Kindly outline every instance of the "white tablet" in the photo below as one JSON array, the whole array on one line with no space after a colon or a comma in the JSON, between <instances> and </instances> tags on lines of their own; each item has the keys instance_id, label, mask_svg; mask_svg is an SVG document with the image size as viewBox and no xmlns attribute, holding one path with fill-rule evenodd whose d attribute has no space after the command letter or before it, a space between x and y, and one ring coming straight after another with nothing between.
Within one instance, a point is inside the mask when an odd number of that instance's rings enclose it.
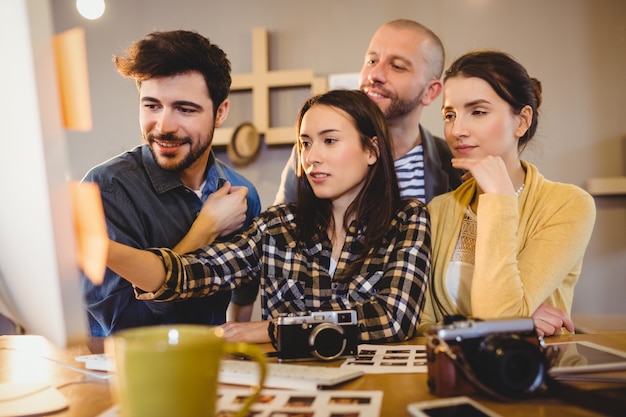
<instances>
[{"instance_id":1,"label":"white tablet","mask_svg":"<svg viewBox=\"0 0 626 417\"><path fill-rule=\"evenodd\" d=\"M610 348L590 342L584 341L575 341L577 342L547 343L552 346L558 346L559 350L558 358L554 366L550 368L549 373L553 376L581 373L611 371L626 370L626 352Z\"/></svg>"},{"instance_id":2,"label":"white tablet","mask_svg":"<svg viewBox=\"0 0 626 417\"><path fill-rule=\"evenodd\" d=\"M468 397L462 396L457 397L445 398L435 400L418 402L409 404L407 410L412 417L501 417L500 415Z\"/></svg>"}]
</instances>

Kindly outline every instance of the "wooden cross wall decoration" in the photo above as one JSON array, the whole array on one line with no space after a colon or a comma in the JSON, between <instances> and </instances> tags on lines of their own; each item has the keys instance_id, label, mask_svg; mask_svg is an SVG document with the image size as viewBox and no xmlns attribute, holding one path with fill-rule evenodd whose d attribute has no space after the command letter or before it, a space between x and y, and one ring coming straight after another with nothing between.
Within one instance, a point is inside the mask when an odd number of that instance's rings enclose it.
<instances>
[{"instance_id":1,"label":"wooden cross wall decoration","mask_svg":"<svg viewBox=\"0 0 626 417\"><path fill-rule=\"evenodd\" d=\"M288 144L293 144L295 139L294 125L286 127L270 127L270 89L274 88L297 87L310 87L312 95L327 91L327 81L325 77L316 77L312 70L295 70L269 71L269 64L268 31L264 28L253 28L252 43L253 58L252 73L246 74L232 74L232 80L231 91L252 91L252 110L253 118L252 123L258 132L264 136L265 143L269 145ZM213 145L226 145L230 142L236 128L220 127L215 130Z\"/></svg>"}]
</instances>

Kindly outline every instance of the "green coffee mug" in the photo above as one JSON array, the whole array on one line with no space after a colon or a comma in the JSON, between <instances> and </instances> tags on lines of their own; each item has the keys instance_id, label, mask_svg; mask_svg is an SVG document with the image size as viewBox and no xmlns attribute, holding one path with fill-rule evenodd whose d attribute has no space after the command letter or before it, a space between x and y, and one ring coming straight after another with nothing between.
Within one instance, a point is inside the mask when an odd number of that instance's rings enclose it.
<instances>
[{"instance_id":1,"label":"green coffee mug","mask_svg":"<svg viewBox=\"0 0 626 417\"><path fill-rule=\"evenodd\" d=\"M238 353L250 356L260 365L260 374L258 384L235 416L245 416L257 398L264 382L266 371L265 353L257 346L245 343L233 343L225 341L222 328L202 325L161 325L123 330L105 339L105 352L114 358L115 374L111 382L113 400L119 406L122 417L196 417L200 416L213 417L216 412L216 399L220 361L224 355Z\"/></svg>"}]
</instances>

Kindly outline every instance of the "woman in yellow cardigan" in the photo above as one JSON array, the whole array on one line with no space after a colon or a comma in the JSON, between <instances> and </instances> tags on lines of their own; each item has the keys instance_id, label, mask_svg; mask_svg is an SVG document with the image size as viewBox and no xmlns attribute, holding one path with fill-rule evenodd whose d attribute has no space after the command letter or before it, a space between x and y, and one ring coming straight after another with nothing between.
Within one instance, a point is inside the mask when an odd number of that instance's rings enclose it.
<instances>
[{"instance_id":1,"label":"woman in yellow cardigan","mask_svg":"<svg viewBox=\"0 0 626 417\"><path fill-rule=\"evenodd\" d=\"M461 315L484 319L518 316L533 317L538 333L548 335L560 332L562 328L573 331L573 324L569 318L575 285L580 275L583 258L595 221L595 204L590 195L575 185L552 182L545 179L534 165L520 159L520 154L536 132L538 111L541 101L541 83L530 77L524 68L509 55L496 51L475 51L467 54L456 60L446 72L444 78L443 112L445 137L454 157L452 161L454 167L466 171L463 184L456 190L433 199L429 205L433 237L432 266L428 294L420 328L424 332L434 323L442 322L445 316Z\"/></svg>"}]
</instances>

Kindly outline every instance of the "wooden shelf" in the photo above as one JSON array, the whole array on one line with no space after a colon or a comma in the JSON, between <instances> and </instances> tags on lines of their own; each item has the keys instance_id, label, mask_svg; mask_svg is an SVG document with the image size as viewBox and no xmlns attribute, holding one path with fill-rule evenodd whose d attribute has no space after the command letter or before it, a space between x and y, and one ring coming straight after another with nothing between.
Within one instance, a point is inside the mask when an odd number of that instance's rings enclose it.
<instances>
[{"instance_id":1,"label":"wooden shelf","mask_svg":"<svg viewBox=\"0 0 626 417\"><path fill-rule=\"evenodd\" d=\"M589 193L595 196L622 195L626 195L626 175L621 177L605 177L591 178L587 180L586 188Z\"/></svg>"}]
</instances>

